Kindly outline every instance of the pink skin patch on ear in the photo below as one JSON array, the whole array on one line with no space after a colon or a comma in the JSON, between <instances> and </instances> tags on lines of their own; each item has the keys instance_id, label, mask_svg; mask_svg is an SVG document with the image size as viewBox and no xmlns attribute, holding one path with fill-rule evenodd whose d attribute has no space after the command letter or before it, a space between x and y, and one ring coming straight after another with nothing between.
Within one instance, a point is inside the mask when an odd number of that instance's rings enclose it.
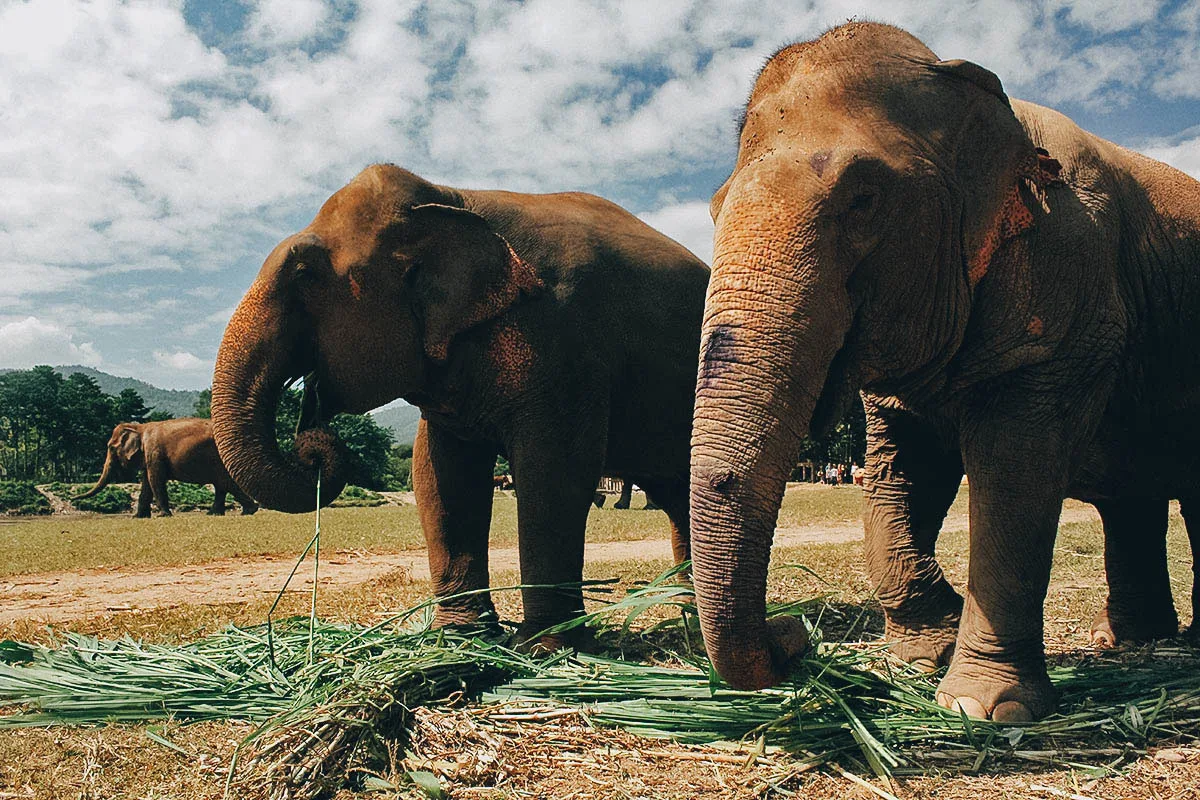
<instances>
[{"instance_id":1,"label":"pink skin patch on ear","mask_svg":"<svg viewBox=\"0 0 1200 800\"><path fill-rule=\"evenodd\" d=\"M360 285L352 273L349 276L349 283L352 296L356 300L360 300L362 295L362 290Z\"/></svg>"},{"instance_id":2,"label":"pink skin patch on ear","mask_svg":"<svg viewBox=\"0 0 1200 800\"><path fill-rule=\"evenodd\" d=\"M526 337L513 322L507 321L498 326L488 350L488 359L495 376L495 384L504 397L514 396L525 388L534 362L534 352Z\"/></svg>"},{"instance_id":3,"label":"pink skin patch on ear","mask_svg":"<svg viewBox=\"0 0 1200 800\"><path fill-rule=\"evenodd\" d=\"M1034 336L1040 336L1043 334L1044 326L1042 320L1037 316L1033 316L1030 320L1027 329L1028 333Z\"/></svg>"},{"instance_id":4,"label":"pink skin patch on ear","mask_svg":"<svg viewBox=\"0 0 1200 800\"><path fill-rule=\"evenodd\" d=\"M986 275L995 252L1004 241L1019 235L1033 226L1035 218L1022 196L1021 187L1026 187L1034 198L1040 202L1045 210L1045 187L1065 183L1060 176L1062 165L1041 148L1035 148L1035 155L1022 171L1021 175L1005 196L1004 201L983 240L969 263L968 274L969 283L973 287ZM1041 324L1038 320L1039 334Z\"/></svg>"}]
</instances>

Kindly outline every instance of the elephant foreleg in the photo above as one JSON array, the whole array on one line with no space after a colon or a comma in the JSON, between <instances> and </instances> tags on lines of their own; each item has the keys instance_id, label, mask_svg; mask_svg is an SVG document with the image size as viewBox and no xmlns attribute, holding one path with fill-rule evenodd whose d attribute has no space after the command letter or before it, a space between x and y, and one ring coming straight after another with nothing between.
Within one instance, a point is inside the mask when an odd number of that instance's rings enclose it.
<instances>
[{"instance_id":1,"label":"elephant foreleg","mask_svg":"<svg viewBox=\"0 0 1200 800\"><path fill-rule=\"evenodd\" d=\"M1108 597L1105 606L1092 621L1091 638L1095 646L1111 646L1124 641L1146 641L1177 636L1179 622L1172 598L1166 546L1169 504L1165 498L1135 498L1100 501L1094 504L1102 517L1105 540L1105 564L1108 587Z\"/></svg>"},{"instance_id":2,"label":"elephant foreleg","mask_svg":"<svg viewBox=\"0 0 1200 800\"><path fill-rule=\"evenodd\" d=\"M956 639L963 598L950 586L935 556L936 541L947 512L960 487L963 472L959 454L946 449L931 426L907 411L885 408L867 398L868 434L864 487L865 509L865 550L868 571L885 614L886 635L896 656L928 669L949 663Z\"/></svg>"},{"instance_id":3,"label":"elephant foreleg","mask_svg":"<svg viewBox=\"0 0 1200 800\"><path fill-rule=\"evenodd\" d=\"M970 485L970 540L968 589L951 666L938 686L938 703L976 717L1012 722L1040 718L1053 710L1057 698L1046 670L1043 615L1054 546L1074 441L1066 429L1055 429L1041 407L1017 406L1024 413L975 423L962 431L962 453Z\"/></svg>"},{"instance_id":4,"label":"elephant foreleg","mask_svg":"<svg viewBox=\"0 0 1200 800\"><path fill-rule=\"evenodd\" d=\"M657 481L650 479L639 479L638 484L644 488L647 494L648 501L652 501L667 514L671 527L671 540L674 563L678 564L690 559L689 486L688 481Z\"/></svg>"},{"instance_id":5,"label":"elephant foreleg","mask_svg":"<svg viewBox=\"0 0 1200 800\"><path fill-rule=\"evenodd\" d=\"M143 469L141 478L141 482L137 504L137 509L135 515L136 518L148 518L151 516L152 490L150 482L148 470Z\"/></svg>"},{"instance_id":6,"label":"elephant foreleg","mask_svg":"<svg viewBox=\"0 0 1200 800\"><path fill-rule=\"evenodd\" d=\"M628 478L622 478L622 489L620 495L613 508L624 510L630 508L632 496L632 491L633 481Z\"/></svg>"},{"instance_id":7,"label":"elephant foreleg","mask_svg":"<svg viewBox=\"0 0 1200 800\"><path fill-rule=\"evenodd\" d=\"M533 586L522 590L524 620L517 637L526 644L536 637L536 644L549 648L586 645L590 634L578 628L565 634L537 637L547 627L576 618L583 613L582 582L585 528L593 492L601 475L606 432L601 423L581 427L578 419L607 420L605 410L586 409L570 420L533 420L513 448L512 461L515 478L521 489L517 502L521 583Z\"/></svg>"},{"instance_id":8,"label":"elephant foreleg","mask_svg":"<svg viewBox=\"0 0 1200 800\"><path fill-rule=\"evenodd\" d=\"M433 589L437 597L447 597L469 591L489 588L488 543L493 497L492 475L496 454L493 448L465 441L431 426L422 418L414 443L412 466L413 485L426 542ZM495 613L489 593L444 600L438 606L435 618L436 625L473 623L484 613Z\"/></svg>"}]
</instances>

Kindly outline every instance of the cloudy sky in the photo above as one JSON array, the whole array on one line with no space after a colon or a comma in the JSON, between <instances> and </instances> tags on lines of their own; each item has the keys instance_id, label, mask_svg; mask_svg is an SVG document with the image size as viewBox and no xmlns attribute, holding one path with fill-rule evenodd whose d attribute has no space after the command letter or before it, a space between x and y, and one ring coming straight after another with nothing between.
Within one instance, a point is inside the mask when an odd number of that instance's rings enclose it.
<instances>
[{"instance_id":1,"label":"cloudy sky","mask_svg":"<svg viewBox=\"0 0 1200 800\"><path fill-rule=\"evenodd\" d=\"M223 325L274 243L308 223L323 199L371 162L391 161L450 185L532 191L588 190L615 200L708 259L711 252L707 199L727 174L735 154L734 121L761 60L777 47L853 17L893 22L914 31L943 58L971 58L998 73L1010 94L1060 108L1095 133L1152 154L1200 177L1200 1L1108 0L889 0L885 2L734 0L479 0L386 0L136 1L0 0L0 366L81 363L173 388L207 387Z\"/></svg>"}]
</instances>

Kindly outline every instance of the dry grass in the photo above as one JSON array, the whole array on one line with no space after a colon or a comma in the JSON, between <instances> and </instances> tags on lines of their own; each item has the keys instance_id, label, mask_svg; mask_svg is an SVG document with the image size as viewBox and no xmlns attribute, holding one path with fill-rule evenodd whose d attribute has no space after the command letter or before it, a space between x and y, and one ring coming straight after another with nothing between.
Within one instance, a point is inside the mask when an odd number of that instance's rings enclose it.
<instances>
[{"instance_id":1,"label":"dry grass","mask_svg":"<svg viewBox=\"0 0 1200 800\"><path fill-rule=\"evenodd\" d=\"M396 762L396 770L420 768L438 771L456 798L671 798L716 797L876 798L881 795L825 768L793 775L788 757L769 753L751 760L748 751L681 747L587 727L567 716L550 724L510 721L499 729L482 726L466 711L421 714L409 763ZM154 743L140 727L75 730L25 730L0 732L0 798L219 798L232 749L248 730L243 724L209 723L187 726L167 725L162 733L185 753ZM884 789L902 798L961 800L984 798L1200 798L1200 751L1187 744L1154 754L1116 762L1120 773L1101 778L1083 769L1014 769L978 776L905 778ZM152 522L90 518L69 521L74 536L96 538L115 532L143 563L177 563L240 553L295 552L311 532L309 518L264 514L249 519L188 516ZM882 631L879 607L871 601L858 543L809 546L776 552L769 592L777 600L828 594L829 604L822 623L828 637L870 641ZM1046 617L1047 639L1052 658L1076 658L1086 648L1089 621L1104 599L1102 535L1096 524L1065 524L1060 531ZM158 641L186 640L233 622L247 624L262 621L269 600L248 603L182 606L139 613L122 612L76 621L70 628L109 637L127 633ZM324 618L369 622L427 596L429 585L395 573L365 585L322 592L317 610ZM350 547L411 549L416 523L411 509L338 509L325 516L323 540L341 548L336 537L358 537ZM792 491L781 524L810 524L815 519L844 520L858 502L858 491L848 487ZM631 538L666 535L661 513L593 511L589 535ZM1190 554L1177 511L1172 516L1169 544L1177 608L1186 622L1190 605ZM102 543L62 556L27 546L24 564L42 571L59 558L75 567L88 558L117 558L123 548ZM587 565L588 578L620 577L625 586L654 576L666 562L629 561ZM962 533L943 536L938 550L952 580L961 587L965 580L967 537ZM10 575L9 549L15 529L41 537L41 547L53 551L53 534L36 522L0 527L0 546ZM497 498L496 526L511 526L492 535L502 543L514 541L511 498ZM0 630L0 638L44 638L44 630L18 625ZM519 598L510 592L497 597L503 616L519 616ZM307 595L286 597L283 613L306 612ZM204 544L191 554L176 538L189 535ZM411 788L372 796L421 797ZM496 574L495 585L517 582L515 574ZM803 563L820 577L783 567Z\"/></svg>"}]
</instances>

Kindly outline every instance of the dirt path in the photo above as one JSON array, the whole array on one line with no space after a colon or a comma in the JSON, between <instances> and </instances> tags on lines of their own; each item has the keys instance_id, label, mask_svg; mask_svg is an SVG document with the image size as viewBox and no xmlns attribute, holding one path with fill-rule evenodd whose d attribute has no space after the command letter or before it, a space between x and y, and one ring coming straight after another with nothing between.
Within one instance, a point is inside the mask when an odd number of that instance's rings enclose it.
<instances>
[{"instance_id":1,"label":"dirt path","mask_svg":"<svg viewBox=\"0 0 1200 800\"><path fill-rule=\"evenodd\" d=\"M270 556L251 559L224 559L197 565L147 568L108 568L15 576L0 579L0 624L26 619L56 622L112 611L251 601L277 592L294 563L293 556ZM424 550L378 554L343 550L324 556L320 568L320 585L345 587L368 581L397 569L407 569L414 579L428 580L429 574ZM671 558L670 543L664 538L634 541L590 543L586 549L586 560L593 563ZM858 521L776 529L775 547L792 547L805 544L851 542L862 538L862 526ZM517 548L496 548L488 554L493 571L517 570ZM1091 506L1063 508L1062 523L1099 519ZM302 568L289 587L289 591L309 591L312 577L310 568ZM955 514L946 519L946 531L964 530L968 524L965 514Z\"/></svg>"}]
</instances>

